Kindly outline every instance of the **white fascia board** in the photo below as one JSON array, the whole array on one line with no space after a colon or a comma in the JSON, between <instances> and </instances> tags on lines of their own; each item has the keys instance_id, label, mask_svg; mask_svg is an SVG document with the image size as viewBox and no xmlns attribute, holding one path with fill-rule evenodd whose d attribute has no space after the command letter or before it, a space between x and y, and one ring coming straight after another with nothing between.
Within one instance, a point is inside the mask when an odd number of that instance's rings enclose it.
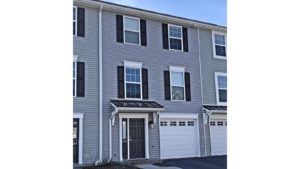
<instances>
[{"instance_id":1,"label":"white fascia board","mask_svg":"<svg viewBox=\"0 0 300 169\"><path fill-rule=\"evenodd\" d=\"M227 28L222 26L212 25L204 23L199 23L202 21L197 22L189 20L164 15L136 9L132 9L115 5L98 2L89 0L73 0L73 1L75 5L79 4L88 6L93 8L97 8L102 4L104 10L121 13L129 15L136 15L140 17L145 17L149 19L161 21L159 22L166 22L175 24L184 25L192 27L219 31L223 32L227 32Z\"/></svg>"},{"instance_id":2,"label":"white fascia board","mask_svg":"<svg viewBox=\"0 0 300 169\"><path fill-rule=\"evenodd\" d=\"M181 119L197 119L199 114L197 113L198 114L194 113L162 113L162 111L159 115L160 118L174 118L178 119L176 118Z\"/></svg>"}]
</instances>

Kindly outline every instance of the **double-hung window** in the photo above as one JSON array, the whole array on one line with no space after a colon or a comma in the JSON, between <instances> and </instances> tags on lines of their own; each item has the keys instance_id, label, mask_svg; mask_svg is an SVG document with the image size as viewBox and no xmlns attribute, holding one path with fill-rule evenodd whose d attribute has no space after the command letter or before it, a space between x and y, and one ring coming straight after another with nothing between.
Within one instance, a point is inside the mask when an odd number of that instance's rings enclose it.
<instances>
[{"instance_id":1,"label":"double-hung window","mask_svg":"<svg viewBox=\"0 0 300 169\"><path fill-rule=\"evenodd\" d=\"M169 31L169 49L178 50L182 50L182 28L181 26L171 25L169 23L168 27L169 29L168 33Z\"/></svg>"},{"instance_id":2,"label":"double-hung window","mask_svg":"<svg viewBox=\"0 0 300 169\"><path fill-rule=\"evenodd\" d=\"M126 65L126 62L125 65L125 93L126 99L130 98L135 99L142 99L142 88L141 71L141 65L139 66L130 65Z\"/></svg>"},{"instance_id":3,"label":"double-hung window","mask_svg":"<svg viewBox=\"0 0 300 169\"><path fill-rule=\"evenodd\" d=\"M217 102L219 105L226 105L227 101L227 77L226 73L224 73L216 72L215 75L216 92L216 96Z\"/></svg>"},{"instance_id":4,"label":"double-hung window","mask_svg":"<svg viewBox=\"0 0 300 169\"><path fill-rule=\"evenodd\" d=\"M184 68L170 67L170 72L171 90L171 99L174 100L185 100L185 89L184 72Z\"/></svg>"},{"instance_id":5,"label":"double-hung window","mask_svg":"<svg viewBox=\"0 0 300 169\"><path fill-rule=\"evenodd\" d=\"M77 8L75 5L73 8L73 35L77 35Z\"/></svg>"},{"instance_id":6,"label":"double-hung window","mask_svg":"<svg viewBox=\"0 0 300 169\"><path fill-rule=\"evenodd\" d=\"M213 31L212 33L213 49L214 55L213 53L214 57L214 58L225 59L226 59L226 34L221 32L217 32Z\"/></svg>"},{"instance_id":7,"label":"double-hung window","mask_svg":"<svg viewBox=\"0 0 300 169\"><path fill-rule=\"evenodd\" d=\"M74 55L73 58L73 72L72 70L73 76L73 96L76 97L84 97L85 95L85 63L83 62L78 62L77 58L79 57Z\"/></svg>"},{"instance_id":8,"label":"double-hung window","mask_svg":"<svg viewBox=\"0 0 300 169\"><path fill-rule=\"evenodd\" d=\"M137 44L138 46L140 43L140 20L141 19L132 17L124 16L124 35L125 43Z\"/></svg>"}]
</instances>

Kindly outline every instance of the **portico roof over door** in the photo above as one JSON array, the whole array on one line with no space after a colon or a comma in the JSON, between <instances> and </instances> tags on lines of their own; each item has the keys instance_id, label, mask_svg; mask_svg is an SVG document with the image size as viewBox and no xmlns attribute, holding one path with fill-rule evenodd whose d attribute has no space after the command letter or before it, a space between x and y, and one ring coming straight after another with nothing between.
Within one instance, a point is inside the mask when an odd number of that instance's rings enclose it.
<instances>
[{"instance_id":1,"label":"portico roof over door","mask_svg":"<svg viewBox=\"0 0 300 169\"><path fill-rule=\"evenodd\" d=\"M119 111L117 112L152 112L163 111L164 109L164 107L158 103L154 101L134 100L111 100L113 107Z\"/></svg>"}]
</instances>

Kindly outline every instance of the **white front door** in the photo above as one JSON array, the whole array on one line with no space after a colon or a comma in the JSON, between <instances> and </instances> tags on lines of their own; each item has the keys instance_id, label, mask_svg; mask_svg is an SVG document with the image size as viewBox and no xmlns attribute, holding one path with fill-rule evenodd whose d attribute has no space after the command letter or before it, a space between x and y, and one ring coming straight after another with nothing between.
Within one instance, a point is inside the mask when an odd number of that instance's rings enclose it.
<instances>
[{"instance_id":1,"label":"white front door","mask_svg":"<svg viewBox=\"0 0 300 169\"><path fill-rule=\"evenodd\" d=\"M195 119L167 119L161 118L160 121L160 143L161 159L179 158L192 157L198 157L199 155L200 148L199 147L199 138L197 120Z\"/></svg>"},{"instance_id":2,"label":"white front door","mask_svg":"<svg viewBox=\"0 0 300 169\"><path fill-rule=\"evenodd\" d=\"M211 154L214 155L226 155L227 153L227 120L226 115L213 115L210 117L210 121L209 123L210 127L210 131L211 149Z\"/></svg>"}]
</instances>

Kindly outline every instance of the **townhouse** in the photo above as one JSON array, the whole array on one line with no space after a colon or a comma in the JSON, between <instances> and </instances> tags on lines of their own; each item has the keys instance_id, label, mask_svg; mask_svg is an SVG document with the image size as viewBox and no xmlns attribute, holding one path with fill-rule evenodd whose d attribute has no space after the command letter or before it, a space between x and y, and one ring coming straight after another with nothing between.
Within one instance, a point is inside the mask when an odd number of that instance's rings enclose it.
<instances>
[{"instance_id":1,"label":"townhouse","mask_svg":"<svg viewBox=\"0 0 300 169\"><path fill-rule=\"evenodd\" d=\"M226 154L226 107L227 95L226 76L223 76L226 71L226 28L221 26L169 15L96 0L74 0L73 15L73 43L74 47L73 64L73 164L98 164L111 161L122 161L138 159L161 159L191 157L197 157Z\"/></svg>"}]
</instances>

